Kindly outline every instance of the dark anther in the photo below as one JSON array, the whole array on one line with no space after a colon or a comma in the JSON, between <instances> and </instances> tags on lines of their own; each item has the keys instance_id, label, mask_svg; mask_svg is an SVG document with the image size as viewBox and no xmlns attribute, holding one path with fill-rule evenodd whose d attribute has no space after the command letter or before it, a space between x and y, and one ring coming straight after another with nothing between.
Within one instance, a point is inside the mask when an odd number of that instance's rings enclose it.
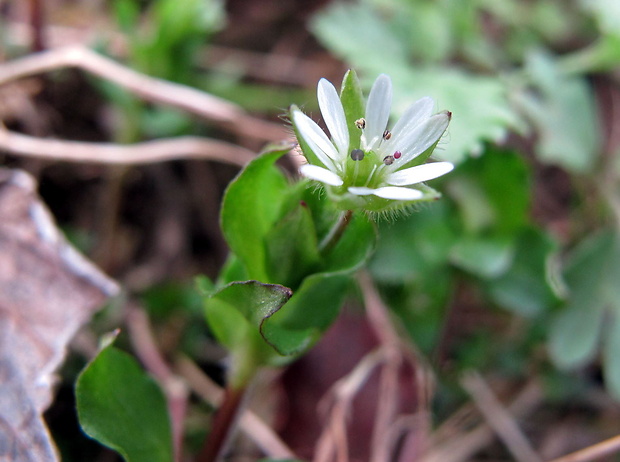
<instances>
[{"instance_id":1,"label":"dark anther","mask_svg":"<svg viewBox=\"0 0 620 462\"><path fill-rule=\"evenodd\" d=\"M355 149L351 151L350 155L352 160L357 161L359 161L363 159L364 157L364 151L360 149Z\"/></svg>"},{"instance_id":2,"label":"dark anther","mask_svg":"<svg viewBox=\"0 0 620 462\"><path fill-rule=\"evenodd\" d=\"M383 134L383 138L384 140L388 140L392 137L392 133L388 130L386 129Z\"/></svg>"},{"instance_id":3,"label":"dark anther","mask_svg":"<svg viewBox=\"0 0 620 462\"><path fill-rule=\"evenodd\" d=\"M366 122L364 118L361 118L355 121L355 123L356 127L359 129L364 129L366 125Z\"/></svg>"},{"instance_id":4,"label":"dark anther","mask_svg":"<svg viewBox=\"0 0 620 462\"><path fill-rule=\"evenodd\" d=\"M394 156L388 155L383 160L383 161L385 165L389 165L393 164L394 160L395 160Z\"/></svg>"}]
</instances>

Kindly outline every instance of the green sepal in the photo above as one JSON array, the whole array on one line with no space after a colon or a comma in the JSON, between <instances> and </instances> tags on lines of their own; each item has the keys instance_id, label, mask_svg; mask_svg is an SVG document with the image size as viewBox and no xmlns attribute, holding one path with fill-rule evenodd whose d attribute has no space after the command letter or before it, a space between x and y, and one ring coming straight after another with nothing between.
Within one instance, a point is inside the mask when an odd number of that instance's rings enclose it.
<instances>
[{"instance_id":1,"label":"green sepal","mask_svg":"<svg viewBox=\"0 0 620 462\"><path fill-rule=\"evenodd\" d=\"M365 101L359 80L354 70L348 70L345 75L342 82L340 96L343 106L348 129L350 142L349 151L360 148L361 135L361 131L354 123L365 116Z\"/></svg>"}]
</instances>

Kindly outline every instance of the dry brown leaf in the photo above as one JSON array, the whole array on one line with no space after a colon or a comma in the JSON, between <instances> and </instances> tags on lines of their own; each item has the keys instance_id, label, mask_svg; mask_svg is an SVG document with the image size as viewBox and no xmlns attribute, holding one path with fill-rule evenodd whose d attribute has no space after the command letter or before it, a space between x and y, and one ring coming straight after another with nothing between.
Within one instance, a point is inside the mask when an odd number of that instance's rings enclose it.
<instances>
[{"instance_id":1,"label":"dry brown leaf","mask_svg":"<svg viewBox=\"0 0 620 462\"><path fill-rule=\"evenodd\" d=\"M40 462L57 461L58 457L41 415L51 402L54 372L64 358L66 345L77 331L109 297L118 293L118 286L68 244L56 227L50 213L37 196L35 180L23 171L0 169L0 462Z\"/></svg>"}]
</instances>

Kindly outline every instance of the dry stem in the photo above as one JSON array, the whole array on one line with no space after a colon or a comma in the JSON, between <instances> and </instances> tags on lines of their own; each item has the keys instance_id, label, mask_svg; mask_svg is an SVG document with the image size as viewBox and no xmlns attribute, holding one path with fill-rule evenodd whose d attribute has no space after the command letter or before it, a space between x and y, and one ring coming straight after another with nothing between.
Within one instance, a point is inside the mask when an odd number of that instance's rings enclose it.
<instances>
[{"instance_id":1,"label":"dry stem","mask_svg":"<svg viewBox=\"0 0 620 462\"><path fill-rule=\"evenodd\" d=\"M81 46L72 46L32 54L0 65L0 85L21 78L69 67L82 69L108 81L112 82L149 101L158 103L181 109L225 126L235 133L261 140L275 141L288 138L285 129L279 124L264 121L249 115L245 111L235 104L193 88L142 74Z\"/></svg>"},{"instance_id":2,"label":"dry stem","mask_svg":"<svg viewBox=\"0 0 620 462\"><path fill-rule=\"evenodd\" d=\"M472 397L478 408L484 417L498 436L504 443L517 462L540 462L541 459L532 447L527 439L520 429L515 420L494 395L492 391L484 381L478 374L471 372L463 377L461 381L462 385Z\"/></svg>"},{"instance_id":3,"label":"dry stem","mask_svg":"<svg viewBox=\"0 0 620 462\"><path fill-rule=\"evenodd\" d=\"M226 142L203 138L189 136L169 139L164 139L127 145L108 143L94 143L37 138L9 131L0 124L0 149L16 155L46 159L107 164L139 164L159 162L177 159L204 159L220 161L239 166L247 164L254 156L251 151Z\"/></svg>"},{"instance_id":4,"label":"dry stem","mask_svg":"<svg viewBox=\"0 0 620 462\"><path fill-rule=\"evenodd\" d=\"M240 419L239 425L240 429L250 437L265 454L271 458L278 459L295 459L299 458L295 454L262 419L251 411L246 409ZM213 406L218 407L222 400L224 395L224 390L217 385L207 376L188 358L181 356L175 363L177 371L185 380L192 390L204 400Z\"/></svg>"},{"instance_id":5,"label":"dry stem","mask_svg":"<svg viewBox=\"0 0 620 462\"><path fill-rule=\"evenodd\" d=\"M549 462L588 462L600 459L600 458L620 452L620 435L606 440L586 448L553 460Z\"/></svg>"}]
</instances>

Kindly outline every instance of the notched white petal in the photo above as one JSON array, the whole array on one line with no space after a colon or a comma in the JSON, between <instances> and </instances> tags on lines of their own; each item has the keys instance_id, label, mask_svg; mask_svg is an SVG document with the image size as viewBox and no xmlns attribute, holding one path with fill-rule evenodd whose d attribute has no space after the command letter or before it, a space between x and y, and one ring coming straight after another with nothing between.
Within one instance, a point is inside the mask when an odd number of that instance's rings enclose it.
<instances>
[{"instance_id":1,"label":"notched white petal","mask_svg":"<svg viewBox=\"0 0 620 462\"><path fill-rule=\"evenodd\" d=\"M402 186L411 185L431 180L439 177L453 170L454 166L449 162L433 162L397 171L388 175L386 180L388 184L395 186Z\"/></svg>"},{"instance_id":2,"label":"notched white petal","mask_svg":"<svg viewBox=\"0 0 620 462\"><path fill-rule=\"evenodd\" d=\"M381 74L375 81L371 89L367 102L365 115L366 125L364 136L369 145L374 145L374 142L382 140L382 135L386 128L390 114L392 99L392 85L391 80L387 75Z\"/></svg>"},{"instance_id":3,"label":"notched white petal","mask_svg":"<svg viewBox=\"0 0 620 462\"><path fill-rule=\"evenodd\" d=\"M294 110L292 116L294 125L304 140L322 163L330 170L335 172L336 169L331 159L336 159L338 155L335 148L321 129L313 120L300 111Z\"/></svg>"},{"instance_id":4,"label":"notched white petal","mask_svg":"<svg viewBox=\"0 0 620 462\"><path fill-rule=\"evenodd\" d=\"M415 200L423 198L423 193L418 190L401 187L392 186L388 186L375 189L372 194L382 198L396 200Z\"/></svg>"},{"instance_id":5,"label":"notched white petal","mask_svg":"<svg viewBox=\"0 0 620 462\"><path fill-rule=\"evenodd\" d=\"M341 158L347 155L349 144L349 136L347 124L343 107L341 101L335 88L330 82L325 79L321 79L318 85L317 94L319 106L324 120Z\"/></svg>"},{"instance_id":6,"label":"notched white petal","mask_svg":"<svg viewBox=\"0 0 620 462\"><path fill-rule=\"evenodd\" d=\"M311 179L333 186L340 186L343 184L343 180L337 175L331 171L321 167L309 164L305 164L300 167L300 173L304 176Z\"/></svg>"},{"instance_id":7,"label":"notched white petal","mask_svg":"<svg viewBox=\"0 0 620 462\"><path fill-rule=\"evenodd\" d=\"M404 135L413 129L431 116L433 112L435 104L434 100L429 97L424 97L409 106L395 124L392 130L392 137L390 141L386 146L388 150L395 146L395 143L398 143Z\"/></svg>"},{"instance_id":8,"label":"notched white petal","mask_svg":"<svg viewBox=\"0 0 620 462\"><path fill-rule=\"evenodd\" d=\"M351 194L362 196L374 194L375 189L370 188L366 187L349 187L348 190Z\"/></svg>"},{"instance_id":9,"label":"notched white petal","mask_svg":"<svg viewBox=\"0 0 620 462\"><path fill-rule=\"evenodd\" d=\"M403 153L403 163L407 163L425 151L431 146L436 143L445 131L450 121L450 117L448 113L444 112L435 115L427 119L410 131L399 137L397 148Z\"/></svg>"}]
</instances>

